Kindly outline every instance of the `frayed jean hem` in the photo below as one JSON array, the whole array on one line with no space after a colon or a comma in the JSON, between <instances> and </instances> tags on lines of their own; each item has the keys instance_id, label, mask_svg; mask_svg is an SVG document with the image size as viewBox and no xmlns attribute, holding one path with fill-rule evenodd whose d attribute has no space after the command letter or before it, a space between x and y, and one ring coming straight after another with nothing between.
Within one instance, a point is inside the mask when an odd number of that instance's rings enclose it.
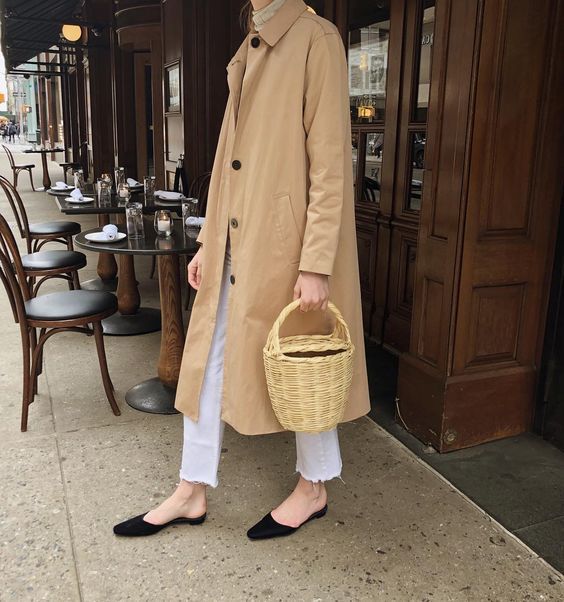
<instances>
[{"instance_id":1,"label":"frayed jean hem","mask_svg":"<svg viewBox=\"0 0 564 602\"><path fill-rule=\"evenodd\" d=\"M186 474L182 473L182 470L179 474L179 478L182 480L189 482L189 483L198 484L209 486L213 488L217 488L218 486L218 480L215 480L215 482L211 482L199 480L191 478Z\"/></svg>"}]
</instances>

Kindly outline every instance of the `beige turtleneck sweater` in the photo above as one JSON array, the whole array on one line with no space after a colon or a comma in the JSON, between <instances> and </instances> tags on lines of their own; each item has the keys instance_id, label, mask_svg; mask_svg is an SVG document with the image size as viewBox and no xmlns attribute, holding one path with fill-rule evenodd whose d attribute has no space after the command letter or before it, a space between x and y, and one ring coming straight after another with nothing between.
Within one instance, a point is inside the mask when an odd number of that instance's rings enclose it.
<instances>
[{"instance_id":1,"label":"beige turtleneck sweater","mask_svg":"<svg viewBox=\"0 0 564 602\"><path fill-rule=\"evenodd\" d=\"M261 9L252 11L252 18L256 31L259 31L262 27L276 12L280 7L284 4L285 0L272 0L270 3Z\"/></svg>"}]
</instances>

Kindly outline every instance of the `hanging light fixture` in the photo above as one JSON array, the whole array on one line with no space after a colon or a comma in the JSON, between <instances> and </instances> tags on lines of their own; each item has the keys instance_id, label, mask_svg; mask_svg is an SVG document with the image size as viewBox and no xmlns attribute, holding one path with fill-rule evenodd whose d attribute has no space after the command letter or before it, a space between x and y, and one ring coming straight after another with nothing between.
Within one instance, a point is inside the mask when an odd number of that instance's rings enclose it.
<instances>
[{"instance_id":1,"label":"hanging light fixture","mask_svg":"<svg viewBox=\"0 0 564 602\"><path fill-rule=\"evenodd\" d=\"M61 33L64 38L70 42L76 42L80 40L82 36L82 27L78 25L70 24L64 24L62 28Z\"/></svg>"}]
</instances>

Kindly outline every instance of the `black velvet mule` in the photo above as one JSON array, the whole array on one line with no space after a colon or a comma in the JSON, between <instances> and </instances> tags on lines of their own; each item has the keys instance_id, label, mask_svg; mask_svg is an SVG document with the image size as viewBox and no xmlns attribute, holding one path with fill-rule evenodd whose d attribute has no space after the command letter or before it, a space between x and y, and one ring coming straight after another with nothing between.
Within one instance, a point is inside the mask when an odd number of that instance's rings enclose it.
<instances>
[{"instance_id":1,"label":"black velvet mule","mask_svg":"<svg viewBox=\"0 0 564 602\"><path fill-rule=\"evenodd\" d=\"M296 531L305 524L311 520L323 517L329 508L326 504L322 509L314 513L309 517L300 525L297 527L293 527L280 524L273 518L270 512L257 523L247 531L247 536L251 539L255 540L260 539L267 539L290 535Z\"/></svg>"},{"instance_id":2,"label":"black velvet mule","mask_svg":"<svg viewBox=\"0 0 564 602\"><path fill-rule=\"evenodd\" d=\"M143 520L144 516L148 513L144 513L118 524L113 527L114 534L122 536L133 537L146 536L155 534L167 527L177 524L184 524L197 525L202 524L205 520L207 515L205 512L202 516L195 518L177 518L163 524L159 525L149 523Z\"/></svg>"}]
</instances>

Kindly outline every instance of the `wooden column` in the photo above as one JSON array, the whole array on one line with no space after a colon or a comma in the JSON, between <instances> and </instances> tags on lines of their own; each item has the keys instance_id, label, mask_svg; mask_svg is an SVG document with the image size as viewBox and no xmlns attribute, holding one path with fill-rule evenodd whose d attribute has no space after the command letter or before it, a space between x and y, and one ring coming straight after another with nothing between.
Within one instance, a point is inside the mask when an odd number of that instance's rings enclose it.
<instances>
[{"instance_id":1,"label":"wooden column","mask_svg":"<svg viewBox=\"0 0 564 602\"><path fill-rule=\"evenodd\" d=\"M519 433L531 427L547 299L549 277L562 184L561 155L564 125L559 103L564 93L562 72L564 3L560 0L485 0L446 0L437 4L434 54L445 58L433 62L433 69L424 190L415 281L414 311L409 352L401 356L398 388L400 417L408 429L421 439L444 452Z\"/></svg>"},{"instance_id":2,"label":"wooden column","mask_svg":"<svg viewBox=\"0 0 564 602\"><path fill-rule=\"evenodd\" d=\"M162 57L164 67L179 62L181 75L181 111L177 113L165 113L164 166L166 182L172 187L177 159L182 152L185 156L184 166L189 182L202 173L211 170L222 120L228 95L225 67L245 36L239 26L239 11L244 1L238 0L163 0L162 5L163 48Z\"/></svg>"},{"instance_id":3,"label":"wooden column","mask_svg":"<svg viewBox=\"0 0 564 602\"><path fill-rule=\"evenodd\" d=\"M107 27L101 30L99 38L91 35L88 40L89 45L88 52L89 65L90 113L92 138L89 142L92 150L93 176L94 181L103 173L112 173L114 166L113 119L112 94L111 59L110 38L113 32ZM113 0L90 0L87 4L87 16L91 21L111 23L113 12Z\"/></svg>"}]
</instances>

